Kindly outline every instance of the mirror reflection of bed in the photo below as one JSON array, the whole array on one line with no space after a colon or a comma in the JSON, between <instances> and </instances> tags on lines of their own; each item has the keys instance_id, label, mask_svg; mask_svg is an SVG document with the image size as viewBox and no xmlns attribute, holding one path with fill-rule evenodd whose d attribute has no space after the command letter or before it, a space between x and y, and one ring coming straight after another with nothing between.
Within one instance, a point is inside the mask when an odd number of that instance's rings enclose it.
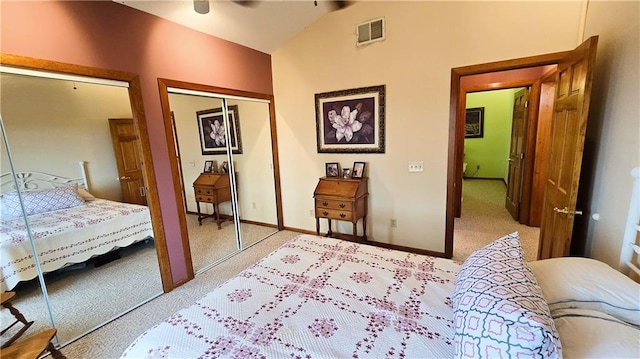
<instances>
[{"instance_id":1,"label":"mirror reflection of bed","mask_svg":"<svg viewBox=\"0 0 640 359\"><path fill-rule=\"evenodd\" d=\"M15 188L28 187L22 195L26 210L34 209L27 218L39 257L38 265L19 255L10 265L5 246L18 241L27 246L22 251L31 251L23 217L11 218L2 210L2 289L17 292L13 303L28 319L34 321L34 328L55 326L58 331L58 340L64 344L162 293L162 286L148 207L125 203L109 126L109 118L132 118L127 88L114 83L86 83L81 80L54 79L7 73L4 68L0 80L2 88L2 119L14 170L28 184L14 183L7 148L2 146L1 173L8 175L2 177L3 205ZM47 296L43 296L36 270L42 267ZM81 201L59 204L73 197L74 190ZM50 177L34 174L37 172L55 175ZM44 177L45 181L29 182Z\"/></svg>"},{"instance_id":2,"label":"mirror reflection of bed","mask_svg":"<svg viewBox=\"0 0 640 359\"><path fill-rule=\"evenodd\" d=\"M178 163L182 179L185 213L194 272L200 273L226 258L277 232L276 200L272 160L269 102L247 98L228 98L223 94L196 92L170 87L168 91L168 98L172 116L175 134ZM197 203L194 182L205 171L205 161L214 161L213 171L222 173L223 162L233 163L236 185L231 184L229 191L235 191L237 198L237 214L240 224L237 233L234 221L221 221L219 229L215 218L204 218L199 224L198 217L198 203L203 215L214 214L214 205L205 200ZM223 116L214 117L226 105L232 109L231 118L234 122L231 128L233 140L231 144L234 149L229 155L221 142L217 143L215 148L210 148L215 142L209 141L206 145L202 139L208 139L209 132L207 127L213 125L208 119L222 120ZM231 200L218 203L220 215L228 219L234 216ZM207 117L210 111L213 117ZM218 125L225 125L222 121Z\"/></svg>"}]
</instances>

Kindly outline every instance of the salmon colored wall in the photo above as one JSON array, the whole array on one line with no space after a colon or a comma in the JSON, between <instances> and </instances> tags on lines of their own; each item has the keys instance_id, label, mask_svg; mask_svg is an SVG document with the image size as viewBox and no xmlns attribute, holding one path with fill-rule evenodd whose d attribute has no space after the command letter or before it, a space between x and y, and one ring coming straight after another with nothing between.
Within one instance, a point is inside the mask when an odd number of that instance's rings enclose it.
<instances>
[{"instance_id":1,"label":"salmon colored wall","mask_svg":"<svg viewBox=\"0 0 640 359\"><path fill-rule=\"evenodd\" d=\"M0 5L1 27L0 49L2 53L135 73L140 76L145 111L172 273L174 283L184 280L187 276L174 193L157 82L158 77L260 93L273 94L270 55L201 33L111 1L70 1L14 2L1 1Z\"/></svg>"}]
</instances>

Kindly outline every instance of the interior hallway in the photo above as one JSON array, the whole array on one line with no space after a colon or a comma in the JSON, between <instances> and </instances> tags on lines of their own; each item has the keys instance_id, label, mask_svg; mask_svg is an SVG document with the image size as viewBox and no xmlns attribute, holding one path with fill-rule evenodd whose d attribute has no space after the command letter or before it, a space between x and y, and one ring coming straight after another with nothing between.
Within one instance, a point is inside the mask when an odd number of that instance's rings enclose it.
<instances>
[{"instance_id":1,"label":"interior hallway","mask_svg":"<svg viewBox=\"0 0 640 359\"><path fill-rule=\"evenodd\" d=\"M476 250L507 234L517 231L519 232L526 260L531 261L537 258L539 232L539 227L531 227L521 224L514 220L505 208L506 186L502 180L492 179L472 179L466 178L463 182L463 190L462 213L461 217L455 219L454 228L454 243L453 260L463 261Z\"/></svg>"}]
</instances>

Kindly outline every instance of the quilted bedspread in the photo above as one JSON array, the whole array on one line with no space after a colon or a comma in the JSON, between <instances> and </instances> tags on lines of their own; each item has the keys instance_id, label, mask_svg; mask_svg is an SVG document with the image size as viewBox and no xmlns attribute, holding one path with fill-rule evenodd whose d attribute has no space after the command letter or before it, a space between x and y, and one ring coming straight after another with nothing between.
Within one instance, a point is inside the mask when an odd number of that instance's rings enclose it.
<instances>
[{"instance_id":1,"label":"quilted bedspread","mask_svg":"<svg viewBox=\"0 0 640 359\"><path fill-rule=\"evenodd\" d=\"M83 206L42 213L29 216L29 224L42 269L45 273L61 268L67 264L84 262L93 256L106 253L118 247L125 247L143 239L154 236L149 211L146 206L135 205L100 199L96 199ZM33 253L26 226L22 218L0 221L0 291L10 290L19 282L35 278L37 274Z\"/></svg>"},{"instance_id":2,"label":"quilted bedspread","mask_svg":"<svg viewBox=\"0 0 640 359\"><path fill-rule=\"evenodd\" d=\"M329 238L300 235L243 272L214 290L193 305L178 312L139 336L123 354L123 358L417 358L453 357L452 292L459 265L450 260L396 251Z\"/></svg>"}]
</instances>

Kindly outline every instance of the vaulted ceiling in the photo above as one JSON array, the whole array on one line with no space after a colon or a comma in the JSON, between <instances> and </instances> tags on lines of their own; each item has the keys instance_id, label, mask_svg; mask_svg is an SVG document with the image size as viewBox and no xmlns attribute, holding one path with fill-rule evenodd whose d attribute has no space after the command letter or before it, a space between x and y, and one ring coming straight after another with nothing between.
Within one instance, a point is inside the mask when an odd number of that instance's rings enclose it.
<instances>
[{"instance_id":1,"label":"vaulted ceiling","mask_svg":"<svg viewBox=\"0 0 640 359\"><path fill-rule=\"evenodd\" d=\"M192 0L176 0L172 1L160 0L113 0L116 2L220 38L252 48L262 52L270 54L283 45L306 27L331 10L330 4L326 1L317 1L317 6L313 0L271 0L251 1L251 6L244 6L229 0L211 0L209 14L199 14L195 12Z\"/></svg>"}]
</instances>

